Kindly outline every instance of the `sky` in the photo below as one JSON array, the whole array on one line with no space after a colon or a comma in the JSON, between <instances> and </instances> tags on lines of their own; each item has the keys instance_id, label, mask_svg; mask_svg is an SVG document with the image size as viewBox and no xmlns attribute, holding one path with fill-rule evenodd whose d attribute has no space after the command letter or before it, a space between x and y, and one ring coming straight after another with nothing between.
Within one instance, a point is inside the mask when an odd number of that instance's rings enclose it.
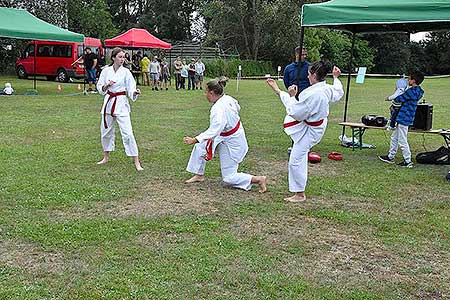
<instances>
[{"instance_id":1,"label":"sky","mask_svg":"<svg viewBox=\"0 0 450 300\"><path fill-rule=\"evenodd\" d=\"M425 35L429 32L418 32L420 33L412 34L410 36L410 41L413 41L418 42L424 39L425 39Z\"/></svg>"}]
</instances>

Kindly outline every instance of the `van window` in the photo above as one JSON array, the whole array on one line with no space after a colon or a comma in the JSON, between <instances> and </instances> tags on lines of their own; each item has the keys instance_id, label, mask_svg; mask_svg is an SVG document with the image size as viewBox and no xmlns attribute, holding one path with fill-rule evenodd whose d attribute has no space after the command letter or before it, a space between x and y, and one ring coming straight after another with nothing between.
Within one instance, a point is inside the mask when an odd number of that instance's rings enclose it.
<instances>
[{"instance_id":1,"label":"van window","mask_svg":"<svg viewBox=\"0 0 450 300\"><path fill-rule=\"evenodd\" d=\"M38 47L37 56L46 57L72 57L72 46L70 45L46 45L42 44L44 45L38 45Z\"/></svg>"},{"instance_id":2,"label":"van window","mask_svg":"<svg viewBox=\"0 0 450 300\"><path fill-rule=\"evenodd\" d=\"M23 55L25 58L30 56L33 57L34 55L34 44L30 44L25 50Z\"/></svg>"},{"instance_id":3,"label":"van window","mask_svg":"<svg viewBox=\"0 0 450 300\"><path fill-rule=\"evenodd\" d=\"M86 46L85 44L84 49L88 47L90 48L92 52L96 54L100 57L100 53L99 55L100 50L99 47L95 46ZM81 55L82 57L83 51L83 45L79 45L77 49L78 59Z\"/></svg>"}]
</instances>

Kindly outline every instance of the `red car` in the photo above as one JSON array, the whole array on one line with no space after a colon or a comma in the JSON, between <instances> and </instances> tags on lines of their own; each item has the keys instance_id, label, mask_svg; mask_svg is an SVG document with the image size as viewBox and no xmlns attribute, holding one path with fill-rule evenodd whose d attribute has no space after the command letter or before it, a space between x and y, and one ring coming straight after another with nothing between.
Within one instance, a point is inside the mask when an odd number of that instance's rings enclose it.
<instances>
[{"instance_id":1,"label":"red car","mask_svg":"<svg viewBox=\"0 0 450 300\"><path fill-rule=\"evenodd\" d=\"M22 53L20 58L16 59L16 70L18 77L23 79L35 74L46 76L48 80L57 80L61 82L67 82L71 78L83 78L85 75L83 61L82 59L76 62L83 53L83 48L89 47L95 53L100 57L104 54L100 39L86 37L84 43L70 42L38 41L30 42Z\"/></svg>"}]
</instances>

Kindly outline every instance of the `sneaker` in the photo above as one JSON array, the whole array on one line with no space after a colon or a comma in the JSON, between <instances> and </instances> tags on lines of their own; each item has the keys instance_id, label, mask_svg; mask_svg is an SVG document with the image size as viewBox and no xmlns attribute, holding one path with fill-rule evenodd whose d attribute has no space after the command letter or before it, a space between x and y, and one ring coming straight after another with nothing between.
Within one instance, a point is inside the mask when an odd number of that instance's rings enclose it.
<instances>
[{"instance_id":1,"label":"sneaker","mask_svg":"<svg viewBox=\"0 0 450 300\"><path fill-rule=\"evenodd\" d=\"M411 162L407 163L406 161L403 161L397 164L397 165L401 167L410 168L414 167L413 166L413 163Z\"/></svg>"},{"instance_id":2,"label":"sneaker","mask_svg":"<svg viewBox=\"0 0 450 300\"><path fill-rule=\"evenodd\" d=\"M384 162L391 164L395 163L394 160L395 159L391 159L387 156L389 155L381 155L383 156L378 156L379 159Z\"/></svg>"}]
</instances>

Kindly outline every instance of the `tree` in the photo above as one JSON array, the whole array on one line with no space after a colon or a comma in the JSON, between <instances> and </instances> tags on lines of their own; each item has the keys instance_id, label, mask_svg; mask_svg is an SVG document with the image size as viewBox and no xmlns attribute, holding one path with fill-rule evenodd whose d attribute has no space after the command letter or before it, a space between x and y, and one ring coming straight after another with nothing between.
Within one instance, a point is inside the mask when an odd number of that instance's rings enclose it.
<instances>
[{"instance_id":1,"label":"tree","mask_svg":"<svg viewBox=\"0 0 450 300\"><path fill-rule=\"evenodd\" d=\"M108 10L105 0L71 0L68 4L68 28L72 31L81 33L86 36L104 39L112 37L116 35L118 31L114 26L112 22L112 17Z\"/></svg>"},{"instance_id":2,"label":"tree","mask_svg":"<svg viewBox=\"0 0 450 300\"><path fill-rule=\"evenodd\" d=\"M403 74L408 72L410 58L409 37L409 33L394 33L390 34L372 34L366 35L366 39L369 41L369 46L375 49L376 51L374 62L376 67L372 68L374 72L385 73Z\"/></svg>"},{"instance_id":3,"label":"tree","mask_svg":"<svg viewBox=\"0 0 450 300\"><path fill-rule=\"evenodd\" d=\"M450 36L450 32L433 32L428 35L425 44L425 52L428 59L428 64L427 70L429 73L440 74L450 74L450 42L449 40Z\"/></svg>"}]
</instances>

